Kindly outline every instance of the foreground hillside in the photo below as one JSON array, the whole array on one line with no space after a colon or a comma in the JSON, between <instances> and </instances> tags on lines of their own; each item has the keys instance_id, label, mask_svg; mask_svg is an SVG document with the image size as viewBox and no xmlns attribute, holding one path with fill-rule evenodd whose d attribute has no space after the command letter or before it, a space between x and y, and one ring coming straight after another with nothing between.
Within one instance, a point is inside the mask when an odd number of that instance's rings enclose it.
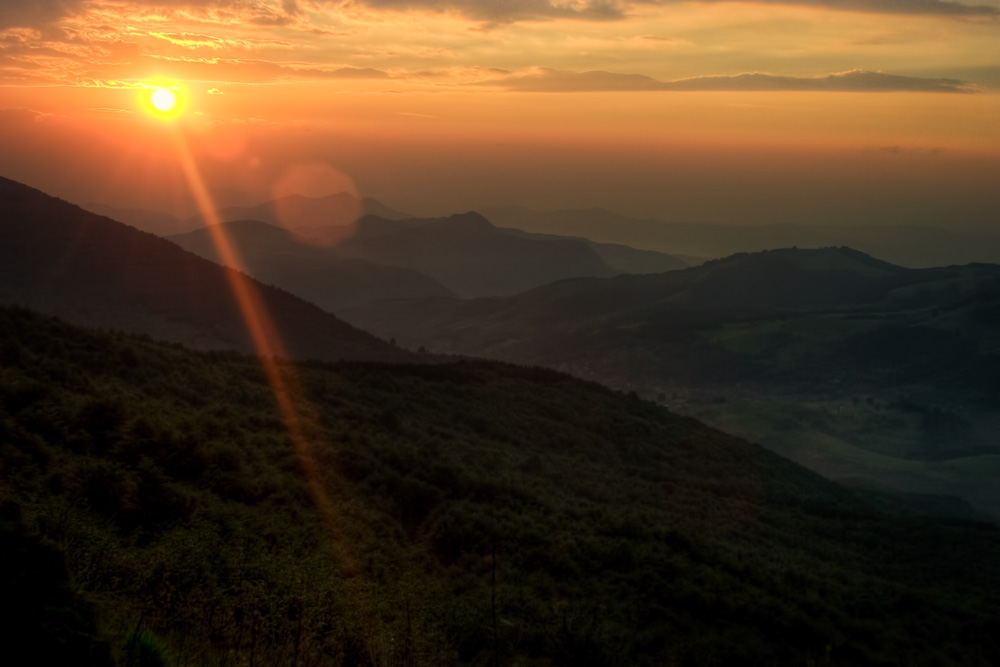
<instances>
[{"instance_id":1,"label":"foreground hillside","mask_svg":"<svg viewBox=\"0 0 1000 667\"><path fill-rule=\"evenodd\" d=\"M350 325L300 298L198 257L165 240L95 214L11 180L0 178L0 304L19 304L84 324L147 334L201 348L255 349L247 318L235 293L241 292L257 314L268 313L270 322L263 322L260 327L268 349L301 358L401 361L414 357Z\"/></svg>"},{"instance_id":2,"label":"foreground hillside","mask_svg":"<svg viewBox=\"0 0 1000 667\"><path fill-rule=\"evenodd\" d=\"M0 310L0 515L8 585L0 599L5 618L30 619L12 641L37 642L52 664L473 665L801 665L996 664L1000 659L1000 572L1000 532L990 525L914 517L887 499L850 492L760 448L643 401L549 371L482 362L435 366L282 364L289 391L283 414L256 359L231 353L199 353L142 338L83 330L18 308Z\"/></svg>"}]
</instances>

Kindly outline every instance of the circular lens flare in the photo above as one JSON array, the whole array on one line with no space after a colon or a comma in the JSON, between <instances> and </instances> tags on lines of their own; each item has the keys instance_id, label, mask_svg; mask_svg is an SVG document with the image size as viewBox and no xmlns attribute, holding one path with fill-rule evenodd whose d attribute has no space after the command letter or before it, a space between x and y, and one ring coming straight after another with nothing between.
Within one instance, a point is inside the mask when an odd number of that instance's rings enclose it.
<instances>
[{"instance_id":1,"label":"circular lens flare","mask_svg":"<svg viewBox=\"0 0 1000 667\"><path fill-rule=\"evenodd\" d=\"M161 112L168 112L174 109L177 103L176 96L169 90L161 88L156 90L152 93L151 102L154 107Z\"/></svg>"}]
</instances>

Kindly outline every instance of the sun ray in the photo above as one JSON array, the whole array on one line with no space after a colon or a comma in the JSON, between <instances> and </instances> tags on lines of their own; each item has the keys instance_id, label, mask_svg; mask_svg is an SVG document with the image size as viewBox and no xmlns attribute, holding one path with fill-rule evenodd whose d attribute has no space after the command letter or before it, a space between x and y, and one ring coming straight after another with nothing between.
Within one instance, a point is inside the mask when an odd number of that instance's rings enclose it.
<instances>
[{"instance_id":1,"label":"sun ray","mask_svg":"<svg viewBox=\"0 0 1000 667\"><path fill-rule=\"evenodd\" d=\"M229 283L253 342L289 437L297 454L302 472L328 537L328 545L337 558L343 571L354 576L360 572L359 560L353 552L351 542L345 534L339 514L324 483L339 479L338 470L326 469L321 473L312 452L314 444L307 433L307 425L319 421L292 364L286 362L287 356L277 328L252 278L246 273L243 261L220 222L215 205L180 127L173 127L171 133L183 172L222 262L226 266ZM366 618L369 627L376 627L378 621L363 586L352 589L351 598L356 611Z\"/></svg>"}]
</instances>

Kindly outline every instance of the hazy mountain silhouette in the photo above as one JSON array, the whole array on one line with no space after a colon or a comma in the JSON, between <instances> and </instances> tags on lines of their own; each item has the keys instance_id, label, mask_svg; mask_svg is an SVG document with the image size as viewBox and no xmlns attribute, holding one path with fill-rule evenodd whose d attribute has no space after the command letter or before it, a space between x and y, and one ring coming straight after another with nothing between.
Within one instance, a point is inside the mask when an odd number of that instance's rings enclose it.
<instances>
[{"instance_id":1,"label":"hazy mountain silhouette","mask_svg":"<svg viewBox=\"0 0 1000 667\"><path fill-rule=\"evenodd\" d=\"M83 206L86 210L124 223L141 230L161 236L167 236L186 232L203 227L203 223L198 219L181 218L167 213L137 208L119 208L99 203L90 203Z\"/></svg>"},{"instance_id":2,"label":"hazy mountain silhouette","mask_svg":"<svg viewBox=\"0 0 1000 667\"><path fill-rule=\"evenodd\" d=\"M452 292L434 280L412 269L384 266L367 260L341 257L336 249L308 243L284 229L259 221L246 220L222 223L220 227L240 256L248 273L263 282L281 287L332 312L348 306L358 305L375 300L440 296L454 296ZM218 263L222 262L209 230L205 228L167 238L189 251Z\"/></svg>"},{"instance_id":3,"label":"hazy mountain silhouette","mask_svg":"<svg viewBox=\"0 0 1000 667\"><path fill-rule=\"evenodd\" d=\"M412 217L382 204L373 198L358 198L346 191L323 197L311 197L300 195L290 195L250 205L217 206L216 215L219 222L225 222L252 219L289 229L306 236L318 238L334 237L339 239L339 233L358 218L364 215L375 215L388 219L396 219ZM100 203L90 203L83 208L161 236L170 236L204 228L206 222L202 216L180 217L166 213L138 208L120 208ZM231 193L226 198L231 200L238 197Z\"/></svg>"},{"instance_id":4,"label":"hazy mountain silhouette","mask_svg":"<svg viewBox=\"0 0 1000 667\"><path fill-rule=\"evenodd\" d=\"M659 253L575 239L498 229L475 213L444 218L391 220L367 215L352 224L296 233L263 222L248 220L223 223L223 228L243 257L247 270L260 280L283 287L332 311L376 300L454 295L475 296L510 294L561 279L583 276L608 276L623 272L645 273L684 266L679 260ZM168 238L189 250L214 261L220 261L209 231L202 229Z\"/></svg>"},{"instance_id":5,"label":"hazy mountain silhouette","mask_svg":"<svg viewBox=\"0 0 1000 667\"><path fill-rule=\"evenodd\" d=\"M983 470L1000 470L1000 447L995 436L1000 410L995 378L1000 376L1000 266L984 264L930 269L904 269L845 247L813 250L790 249L734 256L689 269L654 275L564 281L505 298L471 300L433 299L375 304L343 312L348 321L411 346L552 367L673 402L716 425L767 444L798 461L837 478L913 491L962 495L1000 516L1000 489L981 475ZM961 461L942 469L934 462ZM723 397L728 402L714 406L712 397Z\"/></svg>"},{"instance_id":6,"label":"hazy mountain silhouette","mask_svg":"<svg viewBox=\"0 0 1000 667\"><path fill-rule=\"evenodd\" d=\"M331 227L337 228L349 225L362 216L375 215L388 219L399 219L413 216L392 209L371 198L358 198L346 191L318 198L299 195L290 195L263 202L254 206L239 206L222 208L217 211L218 221L223 222L252 219L283 227L305 235L322 236ZM205 223L199 216L195 219Z\"/></svg>"},{"instance_id":7,"label":"hazy mountain silhouette","mask_svg":"<svg viewBox=\"0 0 1000 667\"><path fill-rule=\"evenodd\" d=\"M638 274L660 273L689 267L692 263L678 257L659 252L634 248L626 245L610 243L598 243L585 238L536 233L510 228L500 228L503 232L527 238L555 240L572 238L584 242L611 268L621 273Z\"/></svg>"},{"instance_id":8,"label":"hazy mountain silhouette","mask_svg":"<svg viewBox=\"0 0 1000 667\"><path fill-rule=\"evenodd\" d=\"M600 242L625 244L634 247L654 250L681 257L718 258L736 253L790 247L815 248L835 246L849 246L900 265L916 269L974 262L1000 262L1000 235L985 232L910 225L810 225L806 224L738 225L669 222L631 218L602 208L537 211L515 206L484 210L484 214L498 226L519 228L526 231L584 237Z\"/></svg>"},{"instance_id":9,"label":"hazy mountain silhouette","mask_svg":"<svg viewBox=\"0 0 1000 667\"><path fill-rule=\"evenodd\" d=\"M231 348L252 351L251 339L230 287L230 271L192 254L170 242L90 212L10 180L0 178L0 206L4 212L0 233L0 303L16 303L87 325L144 333L202 348ZM271 315L284 348L291 356L324 359L356 359L385 360L409 358L406 353L285 292L243 277L252 286Z\"/></svg>"},{"instance_id":10,"label":"hazy mountain silhouette","mask_svg":"<svg viewBox=\"0 0 1000 667\"><path fill-rule=\"evenodd\" d=\"M584 276L610 276L616 274L586 242L575 239L540 239L505 233L476 212L441 218L392 221L369 215L357 221L355 233L341 242L337 249L343 256L365 259L387 265L411 268L430 276L464 297L511 294L561 279Z\"/></svg>"}]
</instances>

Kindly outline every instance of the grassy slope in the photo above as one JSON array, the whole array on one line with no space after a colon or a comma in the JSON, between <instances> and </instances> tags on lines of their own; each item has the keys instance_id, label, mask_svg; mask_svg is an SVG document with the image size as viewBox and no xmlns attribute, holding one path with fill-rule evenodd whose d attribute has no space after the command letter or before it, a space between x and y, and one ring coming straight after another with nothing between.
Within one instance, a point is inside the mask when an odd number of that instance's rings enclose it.
<instances>
[{"instance_id":1,"label":"grassy slope","mask_svg":"<svg viewBox=\"0 0 1000 667\"><path fill-rule=\"evenodd\" d=\"M988 564L1000 561L1000 532L983 524L912 517L876 499L832 484L775 455L648 403L553 372L487 363L463 363L447 366L289 365L305 389L294 397L311 452L307 460L297 454L256 360L230 353L198 353L144 339L84 331L20 310L0 309L0 502L19 517L23 532L63 553L74 589L86 595L120 664L141 648L151 664L413 664L637 665L800 664L829 657L833 664L995 664L1000 658L1000 577ZM324 522L309 469L332 510Z\"/></svg>"}]
</instances>

